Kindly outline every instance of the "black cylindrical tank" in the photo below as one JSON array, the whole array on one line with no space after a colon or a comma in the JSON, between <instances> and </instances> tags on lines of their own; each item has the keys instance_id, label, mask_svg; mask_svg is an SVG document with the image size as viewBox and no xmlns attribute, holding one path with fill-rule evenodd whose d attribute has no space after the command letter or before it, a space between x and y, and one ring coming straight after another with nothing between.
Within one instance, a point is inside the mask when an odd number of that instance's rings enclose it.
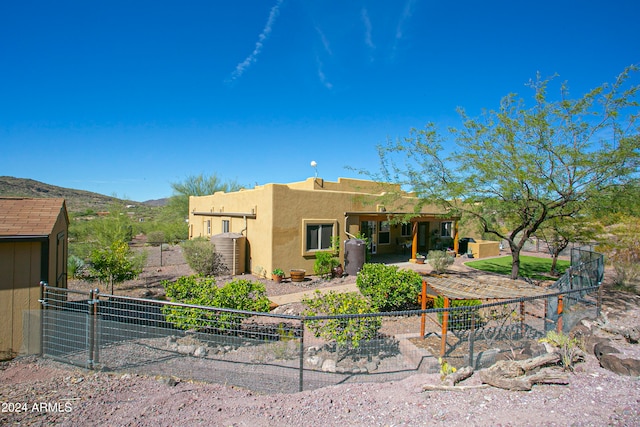
<instances>
[{"instance_id":1,"label":"black cylindrical tank","mask_svg":"<svg viewBox=\"0 0 640 427\"><path fill-rule=\"evenodd\" d=\"M358 239L350 239L345 241L344 247L345 249L344 255L345 267L345 273L349 275L356 275L360 271L366 260L366 244L364 240Z\"/></svg>"}]
</instances>

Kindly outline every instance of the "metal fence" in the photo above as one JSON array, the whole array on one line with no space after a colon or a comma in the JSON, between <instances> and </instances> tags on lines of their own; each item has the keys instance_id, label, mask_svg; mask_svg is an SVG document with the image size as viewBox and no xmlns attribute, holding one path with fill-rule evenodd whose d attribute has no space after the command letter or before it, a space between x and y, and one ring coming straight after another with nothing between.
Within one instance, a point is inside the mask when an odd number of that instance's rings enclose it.
<instances>
[{"instance_id":1,"label":"metal fence","mask_svg":"<svg viewBox=\"0 0 640 427\"><path fill-rule=\"evenodd\" d=\"M488 367L501 357L534 356L544 351L538 340L550 330L560 329L566 332L580 319L598 315L598 294L602 257L594 253L594 258L575 266L544 296L497 301L480 305L386 313L310 317L240 311L102 294L98 292L78 292L42 285L42 355L88 368L199 380L234 385L265 393L309 390L333 384L397 380L419 372L439 372L438 356L442 356L453 366ZM362 331L374 331L367 339L339 345L323 336L324 331ZM449 316L448 332L443 335L441 317Z\"/></svg>"}]
</instances>

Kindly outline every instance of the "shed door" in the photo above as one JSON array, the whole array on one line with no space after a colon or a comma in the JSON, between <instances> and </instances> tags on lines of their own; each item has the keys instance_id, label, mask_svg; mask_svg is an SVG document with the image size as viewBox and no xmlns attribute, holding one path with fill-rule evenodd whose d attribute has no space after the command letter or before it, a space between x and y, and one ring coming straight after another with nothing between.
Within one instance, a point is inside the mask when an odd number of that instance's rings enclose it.
<instances>
[{"instance_id":1,"label":"shed door","mask_svg":"<svg viewBox=\"0 0 640 427\"><path fill-rule=\"evenodd\" d=\"M38 299L40 294L39 283L41 279L41 242L12 242L0 244L0 326L0 353L33 353L39 351L39 324L29 311L39 309ZM23 341L23 337L29 338Z\"/></svg>"}]
</instances>

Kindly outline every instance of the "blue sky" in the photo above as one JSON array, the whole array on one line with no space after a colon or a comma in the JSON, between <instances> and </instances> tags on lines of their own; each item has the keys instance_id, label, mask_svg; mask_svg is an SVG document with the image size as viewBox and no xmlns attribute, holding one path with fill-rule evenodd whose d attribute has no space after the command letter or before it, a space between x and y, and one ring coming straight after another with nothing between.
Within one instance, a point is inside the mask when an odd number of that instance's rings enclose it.
<instances>
[{"instance_id":1,"label":"blue sky","mask_svg":"<svg viewBox=\"0 0 640 427\"><path fill-rule=\"evenodd\" d=\"M539 72L544 76L559 74L558 82L567 80L575 96L616 77L628 64L640 64L640 3L635 0L591 1L366 1L257 0L159 1L23 1L4 1L0 6L0 175L8 175L140 201L171 196L171 182L180 182L190 175L211 174L246 185L300 181L315 175L309 162L316 160L318 176L328 180L360 176L346 167L378 169L376 146L389 138L400 138L431 121L443 126L458 125L457 106L476 117L483 108L497 108L500 98L513 91L530 98L525 83Z\"/></svg>"}]
</instances>

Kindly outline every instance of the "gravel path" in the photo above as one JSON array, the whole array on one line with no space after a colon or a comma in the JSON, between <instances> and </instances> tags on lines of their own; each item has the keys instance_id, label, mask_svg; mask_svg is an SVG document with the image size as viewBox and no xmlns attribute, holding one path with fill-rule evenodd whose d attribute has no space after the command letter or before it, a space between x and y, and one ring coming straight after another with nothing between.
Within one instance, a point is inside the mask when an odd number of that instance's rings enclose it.
<instances>
[{"instance_id":1,"label":"gravel path","mask_svg":"<svg viewBox=\"0 0 640 427\"><path fill-rule=\"evenodd\" d=\"M48 360L19 359L0 365L0 399L2 406L0 425L123 426L175 426L182 425L239 426L394 426L402 425L483 426L602 426L607 425L640 426L640 398L638 379L616 375L599 367L595 358L591 355L571 376L569 386L550 385L536 386L529 392L512 392L494 388L423 392L422 385L439 383L439 375L416 375L395 383L355 384L335 386L293 394L260 395L250 391L214 384L183 382L124 374L115 375L70 368ZM479 385L476 374L465 385ZM17 412L12 403L19 403L21 412Z\"/></svg>"}]
</instances>

